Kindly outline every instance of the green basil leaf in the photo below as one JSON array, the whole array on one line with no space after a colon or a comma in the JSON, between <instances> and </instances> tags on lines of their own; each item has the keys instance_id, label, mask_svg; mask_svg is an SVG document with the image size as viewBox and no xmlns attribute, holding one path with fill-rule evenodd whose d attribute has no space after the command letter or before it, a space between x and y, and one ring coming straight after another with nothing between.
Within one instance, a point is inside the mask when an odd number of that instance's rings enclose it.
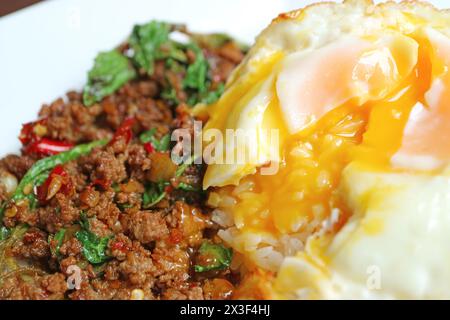
<instances>
[{"instance_id":1,"label":"green basil leaf","mask_svg":"<svg viewBox=\"0 0 450 320\"><path fill-rule=\"evenodd\" d=\"M226 248L220 244L212 244L205 241L201 246L198 251L198 257L197 261L201 261L205 264L198 264L193 267L196 272L204 272L216 270L223 270L229 267L231 263L233 255L233 252L231 248Z\"/></svg>"},{"instance_id":2,"label":"green basil leaf","mask_svg":"<svg viewBox=\"0 0 450 320\"><path fill-rule=\"evenodd\" d=\"M197 44L191 43L186 47L194 52L196 57L194 62L188 66L185 77L183 81L183 87L186 89L193 89L199 92L199 93L203 93L207 91L207 78L209 67L208 61L206 59L201 49Z\"/></svg>"},{"instance_id":3,"label":"green basil leaf","mask_svg":"<svg viewBox=\"0 0 450 320\"><path fill-rule=\"evenodd\" d=\"M190 157L185 160L187 161L185 161L179 165L175 173L175 177L178 178L183 175L183 174L190 165L192 165L197 158L196 155L191 155Z\"/></svg>"},{"instance_id":4,"label":"green basil leaf","mask_svg":"<svg viewBox=\"0 0 450 320\"><path fill-rule=\"evenodd\" d=\"M183 182L180 182L177 187L177 189L179 189L185 191L199 191L201 190L191 185L187 184Z\"/></svg>"},{"instance_id":5,"label":"green basil leaf","mask_svg":"<svg viewBox=\"0 0 450 320\"><path fill-rule=\"evenodd\" d=\"M168 151L170 146L171 138L170 134L165 134L160 140L157 146L155 146L157 150L161 152Z\"/></svg>"},{"instance_id":6,"label":"green basil leaf","mask_svg":"<svg viewBox=\"0 0 450 320\"><path fill-rule=\"evenodd\" d=\"M7 227L3 226L0 229L0 241L2 241L8 238L11 232Z\"/></svg>"},{"instance_id":7,"label":"green basil leaf","mask_svg":"<svg viewBox=\"0 0 450 320\"><path fill-rule=\"evenodd\" d=\"M138 67L143 69L150 75L152 75L154 71L154 63L161 55L160 50L162 45L169 42L169 36L171 29L171 25L165 22L151 21L152 22L142 25L137 25L134 27L131 35L129 41L130 46L133 50L132 58ZM170 48L168 48L169 52Z\"/></svg>"},{"instance_id":8,"label":"green basil leaf","mask_svg":"<svg viewBox=\"0 0 450 320\"><path fill-rule=\"evenodd\" d=\"M215 102L220 98L223 93L225 89L225 87L224 83L220 83L217 88L216 90L207 92L204 96L200 99L202 103L209 104L211 104Z\"/></svg>"},{"instance_id":9,"label":"green basil leaf","mask_svg":"<svg viewBox=\"0 0 450 320\"><path fill-rule=\"evenodd\" d=\"M83 255L90 263L94 264L98 264L102 263L106 261L110 258L106 253L107 246L109 241L113 236L105 237L101 238L96 235L90 231L90 224L85 212L80 213L81 218L79 222L83 230L76 232L75 236L82 245L82 251Z\"/></svg>"},{"instance_id":10,"label":"green basil leaf","mask_svg":"<svg viewBox=\"0 0 450 320\"><path fill-rule=\"evenodd\" d=\"M161 93L161 98L162 98L173 105L177 105L181 102L180 101L177 96L176 90L174 88L170 87L165 87Z\"/></svg>"},{"instance_id":11,"label":"green basil leaf","mask_svg":"<svg viewBox=\"0 0 450 320\"><path fill-rule=\"evenodd\" d=\"M217 89L210 91L211 83L208 78L209 64L204 56L200 47L195 44L191 44L187 47L194 52L196 56L196 60L187 68L186 76L183 81L183 87L189 93L187 101L187 105L193 106L199 103L211 104L217 101L223 93L225 88L224 82L217 85Z\"/></svg>"},{"instance_id":12,"label":"green basil leaf","mask_svg":"<svg viewBox=\"0 0 450 320\"><path fill-rule=\"evenodd\" d=\"M90 230L90 226L88 216L87 218L86 212L82 211L80 214L80 218L79 223L82 228L89 231Z\"/></svg>"},{"instance_id":13,"label":"green basil leaf","mask_svg":"<svg viewBox=\"0 0 450 320\"><path fill-rule=\"evenodd\" d=\"M87 84L84 88L83 97L84 105L89 106L100 101L105 97L113 93L136 76L136 73L130 64L127 57L126 57L116 50L111 50L111 51L99 53L95 59L93 68L89 71Z\"/></svg>"},{"instance_id":14,"label":"green basil leaf","mask_svg":"<svg viewBox=\"0 0 450 320\"><path fill-rule=\"evenodd\" d=\"M50 248L51 251L55 256L60 257L60 249L63 243L64 237L65 237L66 229L62 228L53 236L54 235L49 236L49 245L53 240L56 241L56 244L54 248L50 245Z\"/></svg>"},{"instance_id":15,"label":"green basil leaf","mask_svg":"<svg viewBox=\"0 0 450 320\"><path fill-rule=\"evenodd\" d=\"M170 183L166 181L160 181L162 182L155 183L151 183L147 184L142 198L142 206L146 209L152 207L158 203L162 200L163 200L166 195L165 189Z\"/></svg>"},{"instance_id":16,"label":"green basil leaf","mask_svg":"<svg viewBox=\"0 0 450 320\"><path fill-rule=\"evenodd\" d=\"M152 137L153 139L156 132L156 128L153 128L149 130L142 133L139 138L140 138L141 143L147 143L152 141Z\"/></svg>"},{"instance_id":17,"label":"green basil leaf","mask_svg":"<svg viewBox=\"0 0 450 320\"><path fill-rule=\"evenodd\" d=\"M160 140L156 139L154 136L156 132L156 128L153 128L145 132L140 135L140 141L143 143L151 143L152 145L155 149L156 150L160 152L168 151L170 146L171 137L169 133L163 136Z\"/></svg>"},{"instance_id":18,"label":"green basil leaf","mask_svg":"<svg viewBox=\"0 0 450 320\"><path fill-rule=\"evenodd\" d=\"M106 253L107 246L109 241L112 237L107 237L99 238L93 233L89 231L85 230L80 231L76 232L75 236L81 243L83 247L82 252L84 256L90 263L94 264L98 264L102 263L106 261L110 258Z\"/></svg>"}]
</instances>

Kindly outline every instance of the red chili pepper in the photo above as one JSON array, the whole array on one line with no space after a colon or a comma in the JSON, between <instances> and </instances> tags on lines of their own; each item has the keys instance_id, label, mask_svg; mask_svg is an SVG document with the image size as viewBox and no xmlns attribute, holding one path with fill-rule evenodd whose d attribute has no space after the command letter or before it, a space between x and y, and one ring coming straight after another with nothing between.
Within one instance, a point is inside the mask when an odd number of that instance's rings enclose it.
<instances>
[{"instance_id":1,"label":"red chili pepper","mask_svg":"<svg viewBox=\"0 0 450 320\"><path fill-rule=\"evenodd\" d=\"M58 154L62 152L67 151L73 148L74 144L67 142L54 140L46 138L41 138L31 142L31 143L25 146L24 151L27 154L36 154L42 156L48 156Z\"/></svg>"},{"instance_id":2,"label":"red chili pepper","mask_svg":"<svg viewBox=\"0 0 450 320\"><path fill-rule=\"evenodd\" d=\"M40 136L35 130L37 125L46 126L47 119L46 118L33 122L27 123L23 125L19 138L24 146L23 150L25 154L34 154L40 156L48 156L53 155L69 150L74 147L74 144L67 142L62 141L54 140Z\"/></svg>"},{"instance_id":3,"label":"red chili pepper","mask_svg":"<svg viewBox=\"0 0 450 320\"><path fill-rule=\"evenodd\" d=\"M135 122L135 118L126 118L122 123L116 131L112 139L109 144L110 145L114 144L117 141L122 138L124 138L126 143L128 144L131 140L133 136L133 133L132 128Z\"/></svg>"},{"instance_id":4,"label":"red chili pepper","mask_svg":"<svg viewBox=\"0 0 450 320\"><path fill-rule=\"evenodd\" d=\"M128 249L124 242L120 241L117 241L116 243L115 241L111 247L112 250L118 250L124 252L128 250Z\"/></svg>"},{"instance_id":5,"label":"red chili pepper","mask_svg":"<svg viewBox=\"0 0 450 320\"><path fill-rule=\"evenodd\" d=\"M164 190L165 192L169 194L170 193L173 191L173 186L171 185L167 186L166 186Z\"/></svg>"},{"instance_id":6,"label":"red chili pepper","mask_svg":"<svg viewBox=\"0 0 450 320\"><path fill-rule=\"evenodd\" d=\"M155 148L153 147L152 143L148 142L149 143L145 143L144 146L145 150L150 154L154 152L155 152Z\"/></svg>"},{"instance_id":7,"label":"red chili pepper","mask_svg":"<svg viewBox=\"0 0 450 320\"><path fill-rule=\"evenodd\" d=\"M108 189L112 182L106 179L95 179L90 185L93 187L98 187L103 190L103 191Z\"/></svg>"},{"instance_id":8,"label":"red chili pepper","mask_svg":"<svg viewBox=\"0 0 450 320\"><path fill-rule=\"evenodd\" d=\"M64 169L62 165L58 165L52 170L51 175L56 175L65 176L66 178L67 174Z\"/></svg>"},{"instance_id":9,"label":"red chili pepper","mask_svg":"<svg viewBox=\"0 0 450 320\"><path fill-rule=\"evenodd\" d=\"M25 145L32 141L33 139L34 134L33 131L34 127L34 123L27 123L22 125L22 128L19 136L19 140Z\"/></svg>"},{"instance_id":10,"label":"red chili pepper","mask_svg":"<svg viewBox=\"0 0 450 320\"><path fill-rule=\"evenodd\" d=\"M176 244L180 243L183 239L183 235L181 231L177 229L172 229L170 233L169 240L171 243Z\"/></svg>"},{"instance_id":11,"label":"red chili pepper","mask_svg":"<svg viewBox=\"0 0 450 320\"><path fill-rule=\"evenodd\" d=\"M49 188L53 180L57 176L62 177L61 185L57 192L61 192L65 194L69 194L73 188L71 181L67 173L61 165L58 165L51 171L48 177L43 184L36 188L36 196L38 200L42 203L48 202L47 196L48 197Z\"/></svg>"},{"instance_id":12,"label":"red chili pepper","mask_svg":"<svg viewBox=\"0 0 450 320\"><path fill-rule=\"evenodd\" d=\"M19 140L21 141L23 145L28 145L31 141L36 140L41 138L39 137L38 137L34 131L35 126L39 124L41 125L45 125L47 120L46 118L33 122L26 123L22 125L22 128L19 136Z\"/></svg>"}]
</instances>

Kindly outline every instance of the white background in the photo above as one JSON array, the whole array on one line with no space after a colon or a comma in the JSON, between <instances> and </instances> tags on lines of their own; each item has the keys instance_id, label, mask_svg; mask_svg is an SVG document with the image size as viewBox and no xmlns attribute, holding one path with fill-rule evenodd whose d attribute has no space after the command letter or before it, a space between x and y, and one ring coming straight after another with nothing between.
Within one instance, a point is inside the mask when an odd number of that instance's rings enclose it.
<instances>
[{"instance_id":1,"label":"white background","mask_svg":"<svg viewBox=\"0 0 450 320\"><path fill-rule=\"evenodd\" d=\"M17 152L20 146L17 137L22 123L35 119L41 103L50 102L71 89L80 89L85 82L86 72L92 65L93 59L98 51L110 49L122 41L129 33L134 24L143 23L155 18L168 21L187 23L190 29L198 31L224 31L250 43L260 30L268 24L278 13L299 8L316 1L298 0L52 0L41 3L7 16L0 18L0 157L8 152ZM450 6L449 0L429 1L439 7Z\"/></svg>"}]
</instances>

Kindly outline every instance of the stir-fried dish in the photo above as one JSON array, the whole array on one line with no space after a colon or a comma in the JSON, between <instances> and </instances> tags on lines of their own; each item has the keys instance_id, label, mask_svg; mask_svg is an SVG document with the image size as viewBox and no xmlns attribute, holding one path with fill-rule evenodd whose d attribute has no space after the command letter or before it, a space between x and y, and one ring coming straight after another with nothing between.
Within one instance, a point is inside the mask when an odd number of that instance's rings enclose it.
<instances>
[{"instance_id":1,"label":"stir-fried dish","mask_svg":"<svg viewBox=\"0 0 450 320\"><path fill-rule=\"evenodd\" d=\"M190 111L194 105L214 103L223 92L226 79L241 60L247 48L224 34L197 34L188 31L185 26L153 21L143 25L136 25L126 42L113 50L99 53L88 75L83 92L68 92L67 96L42 107L37 120L24 125L19 137L23 146L20 155L8 155L0 161L0 216L1 220L0 245L0 299L227 299L232 297L240 276L230 269L233 252L216 235L218 227L211 219L211 210L205 205L206 195L202 188L204 167L188 161L177 165L171 160L171 151L174 145L170 135L177 127L192 131L193 121Z\"/></svg>"}]
</instances>

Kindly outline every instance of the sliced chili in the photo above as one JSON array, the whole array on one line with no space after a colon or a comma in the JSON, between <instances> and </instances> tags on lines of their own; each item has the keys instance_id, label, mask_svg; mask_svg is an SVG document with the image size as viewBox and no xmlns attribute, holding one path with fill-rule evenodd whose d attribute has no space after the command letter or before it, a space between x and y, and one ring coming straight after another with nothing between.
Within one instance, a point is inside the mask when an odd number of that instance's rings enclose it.
<instances>
[{"instance_id":1,"label":"sliced chili","mask_svg":"<svg viewBox=\"0 0 450 320\"><path fill-rule=\"evenodd\" d=\"M155 149L151 142L147 142L149 143L145 143L144 146L145 150L150 154L155 152Z\"/></svg>"},{"instance_id":2,"label":"sliced chili","mask_svg":"<svg viewBox=\"0 0 450 320\"><path fill-rule=\"evenodd\" d=\"M24 154L36 154L40 156L49 156L58 154L69 150L73 148L74 144L67 142L54 140L46 138L41 138L33 141L24 147Z\"/></svg>"},{"instance_id":3,"label":"sliced chili","mask_svg":"<svg viewBox=\"0 0 450 320\"><path fill-rule=\"evenodd\" d=\"M49 192L56 194L57 192L61 192L67 195L73 190L73 186L69 177L67 173L61 165L58 165L52 170L47 178L42 185L36 187L36 196L40 203L46 203L49 199ZM52 190L52 185L56 179L60 180L57 186L57 190Z\"/></svg>"},{"instance_id":4,"label":"sliced chili","mask_svg":"<svg viewBox=\"0 0 450 320\"><path fill-rule=\"evenodd\" d=\"M40 120L33 122L26 123L22 125L22 128L19 136L19 140L21 141L23 145L26 145L40 138L35 132L35 128L37 125L41 125L45 126L47 119L45 118Z\"/></svg>"},{"instance_id":5,"label":"sliced chili","mask_svg":"<svg viewBox=\"0 0 450 320\"><path fill-rule=\"evenodd\" d=\"M133 134L132 128L135 122L135 118L130 117L124 120L115 133L109 144L110 145L112 145L119 140L123 138L127 144L132 140Z\"/></svg>"},{"instance_id":6,"label":"sliced chili","mask_svg":"<svg viewBox=\"0 0 450 320\"><path fill-rule=\"evenodd\" d=\"M92 187L97 187L104 191L108 189L111 185L111 181L110 181L106 179L96 179L89 185Z\"/></svg>"}]
</instances>

